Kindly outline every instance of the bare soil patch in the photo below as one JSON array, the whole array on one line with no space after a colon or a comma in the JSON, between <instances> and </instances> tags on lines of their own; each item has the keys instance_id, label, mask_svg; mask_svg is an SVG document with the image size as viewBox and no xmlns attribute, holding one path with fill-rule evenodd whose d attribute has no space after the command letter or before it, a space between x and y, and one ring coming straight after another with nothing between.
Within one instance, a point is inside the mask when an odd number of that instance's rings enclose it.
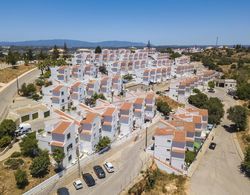
<instances>
[{"instance_id":1,"label":"bare soil patch","mask_svg":"<svg viewBox=\"0 0 250 195\"><path fill-rule=\"evenodd\" d=\"M0 70L0 83L7 83L26 72L36 67L34 66L36 65L32 65L24 66L26 65L21 65L14 68L7 68Z\"/></svg>"}]
</instances>

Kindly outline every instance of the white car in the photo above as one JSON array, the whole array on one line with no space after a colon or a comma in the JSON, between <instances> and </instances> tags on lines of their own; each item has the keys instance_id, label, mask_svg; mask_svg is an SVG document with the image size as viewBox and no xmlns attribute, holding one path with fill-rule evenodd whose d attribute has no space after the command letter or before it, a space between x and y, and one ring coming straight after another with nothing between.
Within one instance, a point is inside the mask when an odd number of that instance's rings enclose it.
<instances>
[{"instance_id":1,"label":"white car","mask_svg":"<svg viewBox=\"0 0 250 195\"><path fill-rule=\"evenodd\" d=\"M73 184L77 191L78 190L80 189L83 188L83 185L81 181L82 180L77 180L73 182Z\"/></svg>"},{"instance_id":2,"label":"white car","mask_svg":"<svg viewBox=\"0 0 250 195\"><path fill-rule=\"evenodd\" d=\"M110 162L106 162L105 161L104 166L108 173L110 173L114 172L114 168L112 164Z\"/></svg>"}]
</instances>

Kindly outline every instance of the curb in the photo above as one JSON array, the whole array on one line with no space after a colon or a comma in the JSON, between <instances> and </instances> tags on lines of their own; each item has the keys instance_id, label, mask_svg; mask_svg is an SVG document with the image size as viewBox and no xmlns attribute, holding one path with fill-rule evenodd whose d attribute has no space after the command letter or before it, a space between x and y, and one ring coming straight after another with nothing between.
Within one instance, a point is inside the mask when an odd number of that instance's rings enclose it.
<instances>
[{"instance_id":1,"label":"curb","mask_svg":"<svg viewBox=\"0 0 250 195\"><path fill-rule=\"evenodd\" d=\"M234 144L238 153L240 158L241 158L242 162L244 159L244 154L242 150L238 141L238 139L236 133L233 133L232 136Z\"/></svg>"}]
</instances>

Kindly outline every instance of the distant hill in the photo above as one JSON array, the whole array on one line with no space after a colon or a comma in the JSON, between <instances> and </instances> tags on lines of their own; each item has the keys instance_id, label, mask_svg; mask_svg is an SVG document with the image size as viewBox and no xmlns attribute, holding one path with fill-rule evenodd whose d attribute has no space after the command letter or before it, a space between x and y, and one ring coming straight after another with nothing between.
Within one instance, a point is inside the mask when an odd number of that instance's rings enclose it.
<instances>
[{"instance_id":1,"label":"distant hill","mask_svg":"<svg viewBox=\"0 0 250 195\"><path fill-rule=\"evenodd\" d=\"M55 45L59 46L63 46L65 42L67 45L67 47L84 47L93 48L97 46L106 47L133 47L131 46L138 47L142 47L147 45L144 43L137 42L121 41L111 41L95 42L91 42L75 40L61 39L55 39L51 40L33 40L29 41L9 42L0 42L0 46L24 46L43 47L50 47Z\"/></svg>"}]
</instances>

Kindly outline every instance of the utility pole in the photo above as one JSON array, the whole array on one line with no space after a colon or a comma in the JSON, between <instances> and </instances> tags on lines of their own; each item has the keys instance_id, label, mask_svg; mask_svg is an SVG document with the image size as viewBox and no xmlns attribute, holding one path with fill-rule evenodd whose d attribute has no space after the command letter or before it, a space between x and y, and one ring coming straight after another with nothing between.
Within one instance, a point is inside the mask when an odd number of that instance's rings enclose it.
<instances>
[{"instance_id":1,"label":"utility pole","mask_svg":"<svg viewBox=\"0 0 250 195\"><path fill-rule=\"evenodd\" d=\"M77 144L76 152L78 165L78 169L79 179L81 176L81 171L80 166L80 162L79 155L80 157L79 151L79 147Z\"/></svg>"},{"instance_id":2,"label":"utility pole","mask_svg":"<svg viewBox=\"0 0 250 195\"><path fill-rule=\"evenodd\" d=\"M146 127L146 131L145 142L145 152L147 148L147 139L148 127Z\"/></svg>"},{"instance_id":3,"label":"utility pole","mask_svg":"<svg viewBox=\"0 0 250 195\"><path fill-rule=\"evenodd\" d=\"M17 87L17 94L19 94L19 83L18 76L16 77Z\"/></svg>"}]
</instances>

